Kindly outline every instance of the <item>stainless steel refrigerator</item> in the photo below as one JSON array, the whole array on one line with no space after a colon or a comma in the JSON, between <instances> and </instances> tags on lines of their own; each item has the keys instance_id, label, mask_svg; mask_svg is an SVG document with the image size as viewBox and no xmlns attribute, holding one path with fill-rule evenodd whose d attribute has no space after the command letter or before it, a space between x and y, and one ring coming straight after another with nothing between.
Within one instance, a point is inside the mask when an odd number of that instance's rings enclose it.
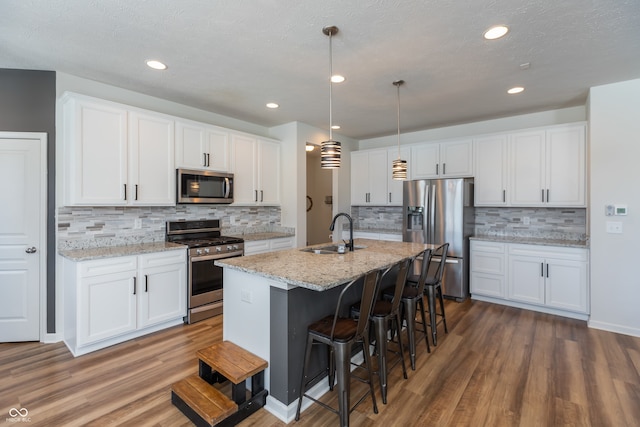
<instances>
[{"instance_id":1,"label":"stainless steel refrigerator","mask_svg":"<svg viewBox=\"0 0 640 427\"><path fill-rule=\"evenodd\" d=\"M473 178L460 178L458 179L442 179L405 181L403 189L403 241L408 242L430 243L437 245L449 243L449 246L443 279L443 295L461 301L469 297L469 238L473 233L474 223Z\"/></svg>"}]
</instances>

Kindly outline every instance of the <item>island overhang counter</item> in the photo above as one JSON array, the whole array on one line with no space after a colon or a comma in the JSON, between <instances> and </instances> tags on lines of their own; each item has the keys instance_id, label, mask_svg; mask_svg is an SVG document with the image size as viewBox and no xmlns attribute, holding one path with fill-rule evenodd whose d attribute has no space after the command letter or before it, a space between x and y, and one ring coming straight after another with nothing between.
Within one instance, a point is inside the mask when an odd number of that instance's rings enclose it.
<instances>
[{"instance_id":1,"label":"island overhang counter","mask_svg":"<svg viewBox=\"0 0 640 427\"><path fill-rule=\"evenodd\" d=\"M265 373L265 386L269 392L265 408L282 420L288 423L294 419L306 339L307 326L314 321L334 312L338 296L344 285L372 270L389 267L404 259L413 257L434 246L416 243L356 239L355 245L363 248L341 254L318 254L301 250L301 248L227 259L216 261L216 265L223 267L223 338L232 342L268 361L269 367ZM346 304L359 301L359 287L347 297ZM317 393L322 394L327 390L326 381L320 381L317 386ZM317 369L326 366L323 358L315 354ZM321 247L326 245L313 245L309 248Z\"/></svg>"}]
</instances>

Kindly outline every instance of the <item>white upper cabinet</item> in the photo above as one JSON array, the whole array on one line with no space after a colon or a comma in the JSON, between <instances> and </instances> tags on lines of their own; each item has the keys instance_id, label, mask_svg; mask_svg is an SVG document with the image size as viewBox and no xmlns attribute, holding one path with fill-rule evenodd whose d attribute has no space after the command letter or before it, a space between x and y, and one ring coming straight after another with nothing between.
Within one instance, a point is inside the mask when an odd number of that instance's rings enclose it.
<instances>
[{"instance_id":1,"label":"white upper cabinet","mask_svg":"<svg viewBox=\"0 0 640 427\"><path fill-rule=\"evenodd\" d=\"M280 144L275 141L260 139L248 135L231 133L231 170L234 174L234 205L280 205Z\"/></svg>"},{"instance_id":2,"label":"white upper cabinet","mask_svg":"<svg viewBox=\"0 0 640 427\"><path fill-rule=\"evenodd\" d=\"M176 167L181 168L200 169L226 172L229 171L229 132L224 129L195 122L181 120L176 122Z\"/></svg>"},{"instance_id":3,"label":"white upper cabinet","mask_svg":"<svg viewBox=\"0 0 640 427\"><path fill-rule=\"evenodd\" d=\"M65 205L113 206L122 205L175 205L174 124L172 118L156 113L130 108L126 106L85 96L68 93L63 98L63 141L65 156L63 195Z\"/></svg>"},{"instance_id":4,"label":"white upper cabinet","mask_svg":"<svg viewBox=\"0 0 640 427\"><path fill-rule=\"evenodd\" d=\"M469 140L450 141L438 143L430 143L418 144L411 147L411 155L412 179L425 179L459 177L469 177L473 176L473 141Z\"/></svg>"},{"instance_id":5,"label":"white upper cabinet","mask_svg":"<svg viewBox=\"0 0 640 427\"><path fill-rule=\"evenodd\" d=\"M485 136L474 139L475 206L483 206L586 207L586 161L585 124L579 123L528 130L526 131Z\"/></svg>"},{"instance_id":6,"label":"white upper cabinet","mask_svg":"<svg viewBox=\"0 0 640 427\"><path fill-rule=\"evenodd\" d=\"M129 192L128 199L132 205L171 205L175 203L175 183L176 177L174 171L174 121L167 117L146 113L130 112L129 117L130 151L129 174Z\"/></svg>"},{"instance_id":7,"label":"white upper cabinet","mask_svg":"<svg viewBox=\"0 0 640 427\"><path fill-rule=\"evenodd\" d=\"M382 206L387 205L402 205L402 181L392 180L392 163L398 156L398 149L380 149L351 152L351 204L355 206L360 205ZM409 163L409 149L405 147L401 151L401 157Z\"/></svg>"},{"instance_id":8,"label":"white upper cabinet","mask_svg":"<svg viewBox=\"0 0 640 427\"><path fill-rule=\"evenodd\" d=\"M507 144L508 139L506 135L497 135L474 139L474 172L475 206L503 206L507 204L507 173L508 169Z\"/></svg>"},{"instance_id":9,"label":"white upper cabinet","mask_svg":"<svg viewBox=\"0 0 640 427\"><path fill-rule=\"evenodd\" d=\"M583 124L553 127L536 131L517 133L510 135L510 193L509 198L511 206L585 206L586 158L585 128Z\"/></svg>"},{"instance_id":10,"label":"white upper cabinet","mask_svg":"<svg viewBox=\"0 0 640 427\"><path fill-rule=\"evenodd\" d=\"M63 144L65 153L64 182L64 197L65 205L126 205L127 167L128 157L127 110L116 104L85 97L72 96L68 93L63 99Z\"/></svg>"}]
</instances>

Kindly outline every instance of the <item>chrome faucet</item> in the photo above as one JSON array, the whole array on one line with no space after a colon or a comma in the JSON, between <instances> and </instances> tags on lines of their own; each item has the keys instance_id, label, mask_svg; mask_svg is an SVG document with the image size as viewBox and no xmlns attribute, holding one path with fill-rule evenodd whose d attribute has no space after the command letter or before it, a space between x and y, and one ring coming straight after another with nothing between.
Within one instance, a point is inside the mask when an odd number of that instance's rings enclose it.
<instances>
[{"instance_id":1,"label":"chrome faucet","mask_svg":"<svg viewBox=\"0 0 640 427\"><path fill-rule=\"evenodd\" d=\"M345 213L337 213L333 218L331 224L329 228L330 231L334 231L335 225L335 223L338 217L342 216L346 217L349 221L350 229L350 236L349 243L345 244L350 251L354 251L353 230L353 220L350 215L349 215Z\"/></svg>"}]
</instances>

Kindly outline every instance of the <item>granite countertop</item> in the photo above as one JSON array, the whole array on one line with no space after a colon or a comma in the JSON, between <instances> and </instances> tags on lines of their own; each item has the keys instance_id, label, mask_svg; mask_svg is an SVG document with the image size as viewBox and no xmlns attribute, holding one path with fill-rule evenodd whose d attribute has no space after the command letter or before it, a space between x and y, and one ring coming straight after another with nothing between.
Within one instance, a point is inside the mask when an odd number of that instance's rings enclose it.
<instances>
[{"instance_id":1,"label":"granite countertop","mask_svg":"<svg viewBox=\"0 0 640 427\"><path fill-rule=\"evenodd\" d=\"M172 250L185 249L188 247L184 245L164 241L160 242L144 243L139 244L94 248L59 251L60 255L73 261L83 261L114 257L134 255Z\"/></svg>"},{"instance_id":2,"label":"granite countertop","mask_svg":"<svg viewBox=\"0 0 640 427\"><path fill-rule=\"evenodd\" d=\"M280 238L293 237L295 236L295 234L283 232L260 232L256 233L250 233L238 235L239 234L229 234L230 237L236 237L244 239L246 241L256 241L272 239Z\"/></svg>"},{"instance_id":3,"label":"granite countertop","mask_svg":"<svg viewBox=\"0 0 640 427\"><path fill-rule=\"evenodd\" d=\"M354 228L353 232L362 232L380 234L395 234L400 235L402 234L402 230L392 229L376 229L358 228ZM348 231L348 228L347 228L342 231Z\"/></svg>"},{"instance_id":4,"label":"granite countertop","mask_svg":"<svg viewBox=\"0 0 640 427\"><path fill-rule=\"evenodd\" d=\"M589 249L589 244L588 240L574 240L554 239L538 237L507 236L477 235L469 237L472 240L479 240L496 242L540 245L559 246L563 247L584 248Z\"/></svg>"},{"instance_id":5,"label":"granite countertop","mask_svg":"<svg viewBox=\"0 0 640 427\"><path fill-rule=\"evenodd\" d=\"M366 239L355 239L356 246L364 246L365 248L342 254L317 254L303 251L299 248L255 255L218 260L214 263L220 266L253 274L289 284L317 291L324 291L348 282L374 269L388 267L406 258L417 255L425 249L434 246L414 243L382 241ZM328 243L310 246L315 249L332 243Z\"/></svg>"}]
</instances>

